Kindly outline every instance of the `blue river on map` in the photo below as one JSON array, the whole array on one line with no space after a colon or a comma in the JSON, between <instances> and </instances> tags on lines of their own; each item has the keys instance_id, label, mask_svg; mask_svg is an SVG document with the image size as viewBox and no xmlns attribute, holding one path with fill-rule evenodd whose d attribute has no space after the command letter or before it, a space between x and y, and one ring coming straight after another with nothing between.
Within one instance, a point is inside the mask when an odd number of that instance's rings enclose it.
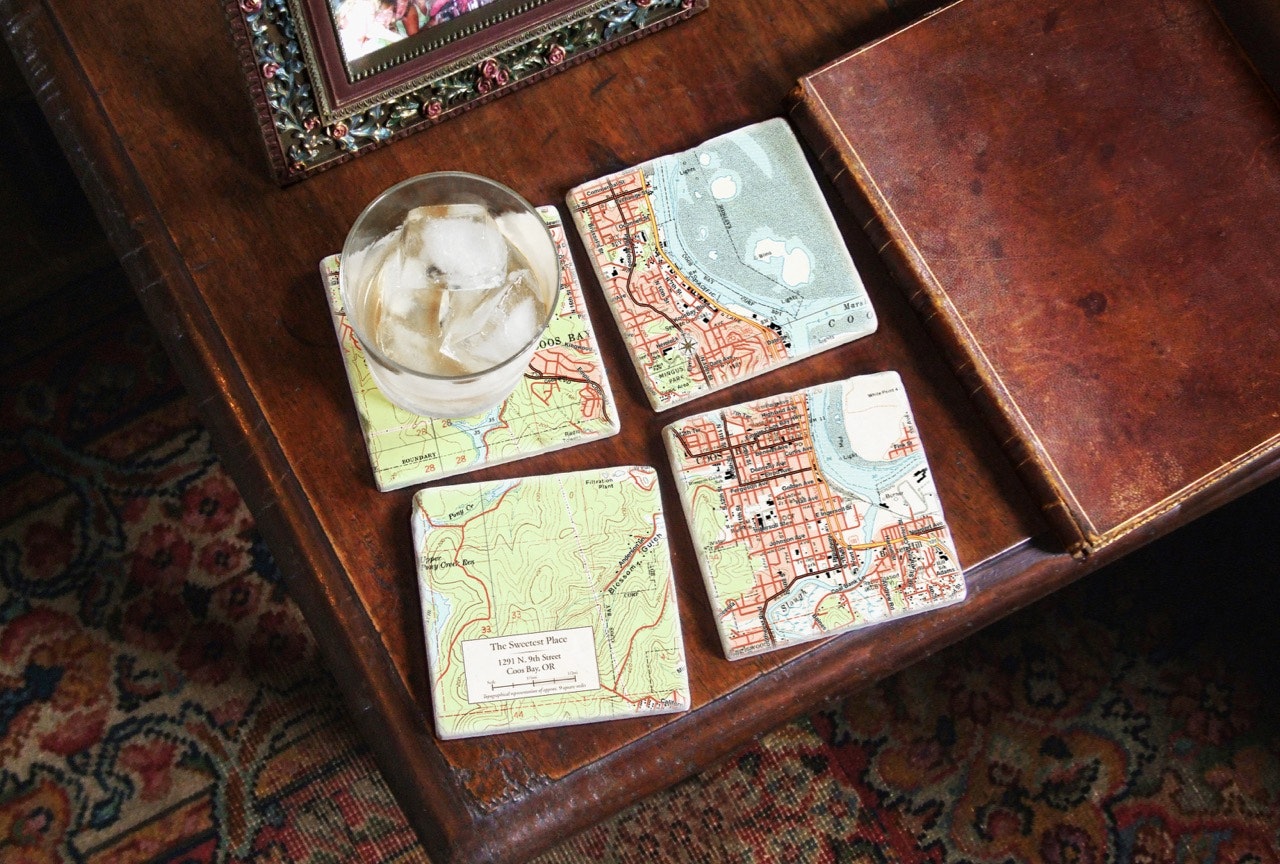
<instances>
[{"instance_id":1,"label":"blue river on map","mask_svg":"<svg viewBox=\"0 0 1280 864\"><path fill-rule=\"evenodd\" d=\"M446 626L453 614L452 603L445 594L428 588L424 585L422 589L427 596L423 598L424 609L434 609L434 613L428 614L431 619L432 640L438 647L442 643Z\"/></svg>"},{"instance_id":2,"label":"blue river on map","mask_svg":"<svg viewBox=\"0 0 1280 864\"><path fill-rule=\"evenodd\" d=\"M478 417L452 419L448 421L451 428L465 435L472 445L475 454L484 455L487 451L487 446L484 439L500 422L499 415L502 405L500 404ZM455 451L446 455L452 456L457 455Z\"/></svg>"},{"instance_id":3,"label":"blue river on map","mask_svg":"<svg viewBox=\"0 0 1280 864\"><path fill-rule=\"evenodd\" d=\"M809 419L815 454L820 469L830 485L846 495L862 499L876 507L882 506L880 490L893 486L924 466L923 451L888 461L868 460L854 451L852 444L856 430L846 429L842 399L844 388L839 383L824 386L808 400ZM874 520L866 520L865 525L869 535L874 528ZM866 535L864 542L874 539Z\"/></svg>"}]
</instances>

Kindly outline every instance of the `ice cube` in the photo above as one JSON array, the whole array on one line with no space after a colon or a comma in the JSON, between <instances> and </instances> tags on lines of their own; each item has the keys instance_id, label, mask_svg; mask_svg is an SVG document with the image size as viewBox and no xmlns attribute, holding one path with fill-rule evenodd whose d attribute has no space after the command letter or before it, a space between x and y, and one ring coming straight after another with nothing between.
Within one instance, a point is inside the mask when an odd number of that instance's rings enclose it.
<instances>
[{"instance_id":1,"label":"ice cube","mask_svg":"<svg viewBox=\"0 0 1280 864\"><path fill-rule=\"evenodd\" d=\"M450 215L441 215L441 208L418 208L411 212L404 223L402 246L407 257L421 258L429 268L439 271L452 290L487 290L501 285L507 272L509 252L507 243L497 224L483 207L476 205L455 205L444 210Z\"/></svg>"},{"instance_id":2,"label":"ice cube","mask_svg":"<svg viewBox=\"0 0 1280 864\"><path fill-rule=\"evenodd\" d=\"M532 274L526 269L512 272L502 288L485 294L484 302L465 316L448 316L443 324L441 351L470 370L477 371L505 361L531 341L537 334L542 310L540 301L535 292ZM458 296L457 292L450 292L450 303Z\"/></svg>"},{"instance_id":3,"label":"ice cube","mask_svg":"<svg viewBox=\"0 0 1280 864\"><path fill-rule=\"evenodd\" d=\"M421 369L432 351L433 340L419 329L406 322L404 318L385 316L378 323L376 338L380 349L391 359L405 366Z\"/></svg>"},{"instance_id":4,"label":"ice cube","mask_svg":"<svg viewBox=\"0 0 1280 864\"><path fill-rule=\"evenodd\" d=\"M495 353L499 350L505 351L507 357L527 345L537 332L539 321L539 311L538 304L532 295L523 295L507 313L501 323L499 331L492 334L485 344ZM506 358L498 355L492 362L498 362Z\"/></svg>"},{"instance_id":5,"label":"ice cube","mask_svg":"<svg viewBox=\"0 0 1280 864\"><path fill-rule=\"evenodd\" d=\"M420 260L404 257L397 245L381 262L376 275L379 306L374 337L381 350L392 360L410 368L428 372L436 370L432 358L436 356L441 329L441 300L449 293L446 285L437 275L433 275Z\"/></svg>"},{"instance_id":6,"label":"ice cube","mask_svg":"<svg viewBox=\"0 0 1280 864\"><path fill-rule=\"evenodd\" d=\"M449 291L448 296L448 312L443 319L441 329L441 352L468 365L466 358L471 354L466 346L469 341L483 337L486 331L494 326L493 322L500 321L504 314L505 302L512 285L508 282L495 289L487 291ZM474 368L489 364L479 363ZM508 350L508 356L515 348Z\"/></svg>"},{"instance_id":7,"label":"ice cube","mask_svg":"<svg viewBox=\"0 0 1280 864\"><path fill-rule=\"evenodd\" d=\"M442 317L442 327L446 344L449 340L460 341L484 328L488 319L500 309L511 286L508 281L493 289L472 291L450 290L447 294L446 312Z\"/></svg>"},{"instance_id":8,"label":"ice cube","mask_svg":"<svg viewBox=\"0 0 1280 864\"><path fill-rule=\"evenodd\" d=\"M541 284L554 285L559 282L559 262L554 247L546 241L547 229L540 216L526 212L510 212L499 215L496 220L499 228L510 245L516 252L533 269Z\"/></svg>"},{"instance_id":9,"label":"ice cube","mask_svg":"<svg viewBox=\"0 0 1280 864\"><path fill-rule=\"evenodd\" d=\"M423 292L440 290L430 278L425 264L418 259L407 258L397 249L385 257L377 274L378 284L377 289L380 293L385 313L398 317L410 317L424 304Z\"/></svg>"}]
</instances>

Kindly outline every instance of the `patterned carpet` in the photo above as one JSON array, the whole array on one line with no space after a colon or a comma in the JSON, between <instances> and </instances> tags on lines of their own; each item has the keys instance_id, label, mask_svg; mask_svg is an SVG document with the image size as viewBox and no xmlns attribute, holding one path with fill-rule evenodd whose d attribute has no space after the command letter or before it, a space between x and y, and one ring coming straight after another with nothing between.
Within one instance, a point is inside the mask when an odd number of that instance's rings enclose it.
<instances>
[{"instance_id":1,"label":"patterned carpet","mask_svg":"<svg viewBox=\"0 0 1280 864\"><path fill-rule=\"evenodd\" d=\"M346 717L309 632L281 585L275 565L117 269L107 266L65 287L9 304L0 358L6 383L0 408L0 862L407 862L428 860ZM1280 857L1280 532L1280 486L1276 484L865 693L782 727L714 769L644 802L546 854L541 864L614 862L1276 862Z\"/></svg>"}]
</instances>

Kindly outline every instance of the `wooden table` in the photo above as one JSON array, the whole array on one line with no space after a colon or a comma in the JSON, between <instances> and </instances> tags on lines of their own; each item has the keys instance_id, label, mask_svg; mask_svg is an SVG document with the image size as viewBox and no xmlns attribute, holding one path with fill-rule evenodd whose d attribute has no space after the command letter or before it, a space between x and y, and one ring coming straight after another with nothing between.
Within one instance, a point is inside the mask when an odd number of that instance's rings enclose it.
<instances>
[{"instance_id":1,"label":"wooden table","mask_svg":"<svg viewBox=\"0 0 1280 864\"><path fill-rule=\"evenodd\" d=\"M512 860L527 857L637 799L701 770L782 721L904 667L1277 474L1277 465L1263 466L1212 497L1192 502L1082 564L1057 550L1011 468L857 227L829 193L881 320L876 335L700 400L697 411L860 373L898 369L909 391L971 589L965 604L882 627L729 664L721 652L658 432L675 414L656 415L647 405L575 237L574 249L619 404L623 432L614 438L473 474L476 480L645 461L661 470L695 707L686 714L449 742L433 735L408 523L412 490L383 494L375 491L317 271L368 199L400 179L431 170L462 169L493 176L539 203L562 203L567 189L584 181L784 111L797 76L926 10L867 0L812 0L782 5L716 0L704 14L284 190L272 183L220 5L214 2L2 0L8 38L148 310L272 549L395 793L438 861Z\"/></svg>"}]
</instances>

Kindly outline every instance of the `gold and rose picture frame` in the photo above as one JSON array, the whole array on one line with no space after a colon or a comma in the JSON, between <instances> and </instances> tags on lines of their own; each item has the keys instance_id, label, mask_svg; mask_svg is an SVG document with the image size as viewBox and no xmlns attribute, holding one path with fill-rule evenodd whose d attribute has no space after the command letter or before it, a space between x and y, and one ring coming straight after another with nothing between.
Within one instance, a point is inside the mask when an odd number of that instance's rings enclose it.
<instances>
[{"instance_id":1,"label":"gold and rose picture frame","mask_svg":"<svg viewBox=\"0 0 1280 864\"><path fill-rule=\"evenodd\" d=\"M651 31L683 19L706 7L707 0L227 0L226 9L277 182L289 183L399 137L434 124Z\"/></svg>"}]
</instances>

